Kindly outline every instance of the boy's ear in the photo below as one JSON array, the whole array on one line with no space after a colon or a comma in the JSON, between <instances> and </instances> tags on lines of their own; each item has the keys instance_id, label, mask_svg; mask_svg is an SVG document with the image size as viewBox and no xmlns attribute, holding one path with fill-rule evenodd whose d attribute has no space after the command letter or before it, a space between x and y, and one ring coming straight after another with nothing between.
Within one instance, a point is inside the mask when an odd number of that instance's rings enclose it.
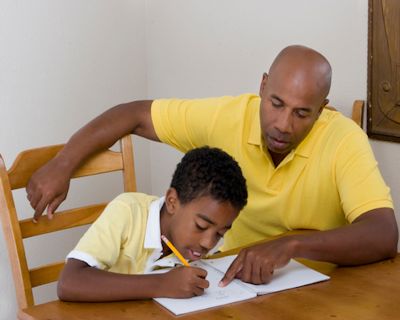
<instances>
[{"instance_id":1,"label":"boy's ear","mask_svg":"<svg viewBox=\"0 0 400 320\"><path fill-rule=\"evenodd\" d=\"M176 212L177 208L179 205L179 201L176 189L174 188L169 188L166 193L165 198L165 204L167 211L167 213L172 214L173 214Z\"/></svg>"}]
</instances>

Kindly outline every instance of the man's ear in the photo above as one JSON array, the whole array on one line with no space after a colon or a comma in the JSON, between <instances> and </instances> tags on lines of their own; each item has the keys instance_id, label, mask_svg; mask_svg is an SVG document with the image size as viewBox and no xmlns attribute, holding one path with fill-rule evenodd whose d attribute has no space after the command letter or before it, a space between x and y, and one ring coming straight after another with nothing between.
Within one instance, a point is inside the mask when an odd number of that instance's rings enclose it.
<instances>
[{"instance_id":1,"label":"man's ear","mask_svg":"<svg viewBox=\"0 0 400 320\"><path fill-rule=\"evenodd\" d=\"M329 102L329 99L324 99L324 100L319 110L318 115L319 116L322 112L325 106L327 106Z\"/></svg>"},{"instance_id":2,"label":"man's ear","mask_svg":"<svg viewBox=\"0 0 400 320\"><path fill-rule=\"evenodd\" d=\"M167 211L167 213L172 214L174 214L179 206L180 204L178 197L177 192L175 188L170 188L166 191L165 198L165 204Z\"/></svg>"},{"instance_id":3,"label":"man's ear","mask_svg":"<svg viewBox=\"0 0 400 320\"><path fill-rule=\"evenodd\" d=\"M263 75L262 80L260 85L259 96L261 97L267 83L268 79L268 74L264 72Z\"/></svg>"}]
</instances>

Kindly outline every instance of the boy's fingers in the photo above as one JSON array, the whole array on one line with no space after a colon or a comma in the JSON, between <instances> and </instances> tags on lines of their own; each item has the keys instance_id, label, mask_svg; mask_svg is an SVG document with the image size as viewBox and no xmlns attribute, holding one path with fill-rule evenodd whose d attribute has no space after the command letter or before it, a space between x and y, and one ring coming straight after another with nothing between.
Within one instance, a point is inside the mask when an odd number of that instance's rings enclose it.
<instances>
[{"instance_id":1,"label":"boy's fingers","mask_svg":"<svg viewBox=\"0 0 400 320\"><path fill-rule=\"evenodd\" d=\"M200 278L200 281L198 283L198 287L202 289L205 289L209 287L209 281L205 280L207 279Z\"/></svg>"},{"instance_id":2,"label":"boy's fingers","mask_svg":"<svg viewBox=\"0 0 400 320\"><path fill-rule=\"evenodd\" d=\"M224 276L219 283L219 287L224 287L230 283L236 276L238 273L242 271L243 265L242 259L240 255L232 262L232 263L226 272Z\"/></svg>"},{"instance_id":3,"label":"boy's fingers","mask_svg":"<svg viewBox=\"0 0 400 320\"><path fill-rule=\"evenodd\" d=\"M195 296L199 296L204 294L204 289L197 287L196 288L195 287L193 291L194 295Z\"/></svg>"},{"instance_id":4,"label":"boy's fingers","mask_svg":"<svg viewBox=\"0 0 400 320\"><path fill-rule=\"evenodd\" d=\"M197 267L191 267L192 269L196 271L196 273L195 273L197 276L205 279L207 276L207 271L201 268Z\"/></svg>"}]
</instances>

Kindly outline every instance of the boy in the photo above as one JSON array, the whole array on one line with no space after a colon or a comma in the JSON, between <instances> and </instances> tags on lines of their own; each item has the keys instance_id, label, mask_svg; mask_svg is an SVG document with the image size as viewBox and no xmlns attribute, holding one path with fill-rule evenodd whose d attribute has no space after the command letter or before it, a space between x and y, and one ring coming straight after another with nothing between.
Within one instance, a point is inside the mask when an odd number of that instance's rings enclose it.
<instances>
[{"instance_id":1,"label":"boy","mask_svg":"<svg viewBox=\"0 0 400 320\"><path fill-rule=\"evenodd\" d=\"M206 278L206 270L194 267L179 267L162 274L146 274L157 266L174 266L178 260L170 257L171 251L160 239L162 234L169 239L187 260L196 260L202 258L218 241L231 226L233 221L247 202L246 182L239 166L233 158L218 148L201 147L188 152L177 166L170 187L163 198L137 193L125 193L119 196L108 205L102 214L88 230L71 253L67 257L67 262L61 274L58 284L58 295L61 300L72 301L110 301L151 298L156 297L186 298L202 294L209 284Z\"/></svg>"}]
</instances>

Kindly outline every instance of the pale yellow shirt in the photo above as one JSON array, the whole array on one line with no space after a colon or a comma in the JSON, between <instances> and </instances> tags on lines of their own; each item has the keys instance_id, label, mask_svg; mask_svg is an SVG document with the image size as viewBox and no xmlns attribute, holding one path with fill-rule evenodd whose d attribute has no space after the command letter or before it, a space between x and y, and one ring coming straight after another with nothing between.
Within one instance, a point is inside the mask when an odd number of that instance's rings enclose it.
<instances>
[{"instance_id":1,"label":"pale yellow shirt","mask_svg":"<svg viewBox=\"0 0 400 320\"><path fill-rule=\"evenodd\" d=\"M151 112L152 119L157 135L162 142L169 144L183 152L205 145L221 148L233 156L239 163L246 179L249 193L248 204L234 222L231 230L226 233L223 250L229 249L295 229L326 230L342 226L352 221L365 212L380 207L393 207L390 191L381 176L366 135L355 123L338 112L324 110L305 140L283 160L276 169L268 154L263 151L259 115L260 97L250 94L240 96L187 100L170 99L153 101Z\"/></svg>"},{"instance_id":2,"label":"pale yellow shirt","mask_svg":"<svg viewBox=\"0 0 400 320\"><path fill-rule=\"evenodd\" d=\"M141 274L151 272L156 266L165 267L172 267L179 262L175 256L169 256L158 260L162 254L162 248L160 236L160 211L164 201L163 198L159 199L157 197L139 193L123 193L110 202L102 213L83 236L73 250L68 254L67 259L72 258L86 262L90 266L109 271L118 273L131 274Z\"/></svg>"}]
</instances>

